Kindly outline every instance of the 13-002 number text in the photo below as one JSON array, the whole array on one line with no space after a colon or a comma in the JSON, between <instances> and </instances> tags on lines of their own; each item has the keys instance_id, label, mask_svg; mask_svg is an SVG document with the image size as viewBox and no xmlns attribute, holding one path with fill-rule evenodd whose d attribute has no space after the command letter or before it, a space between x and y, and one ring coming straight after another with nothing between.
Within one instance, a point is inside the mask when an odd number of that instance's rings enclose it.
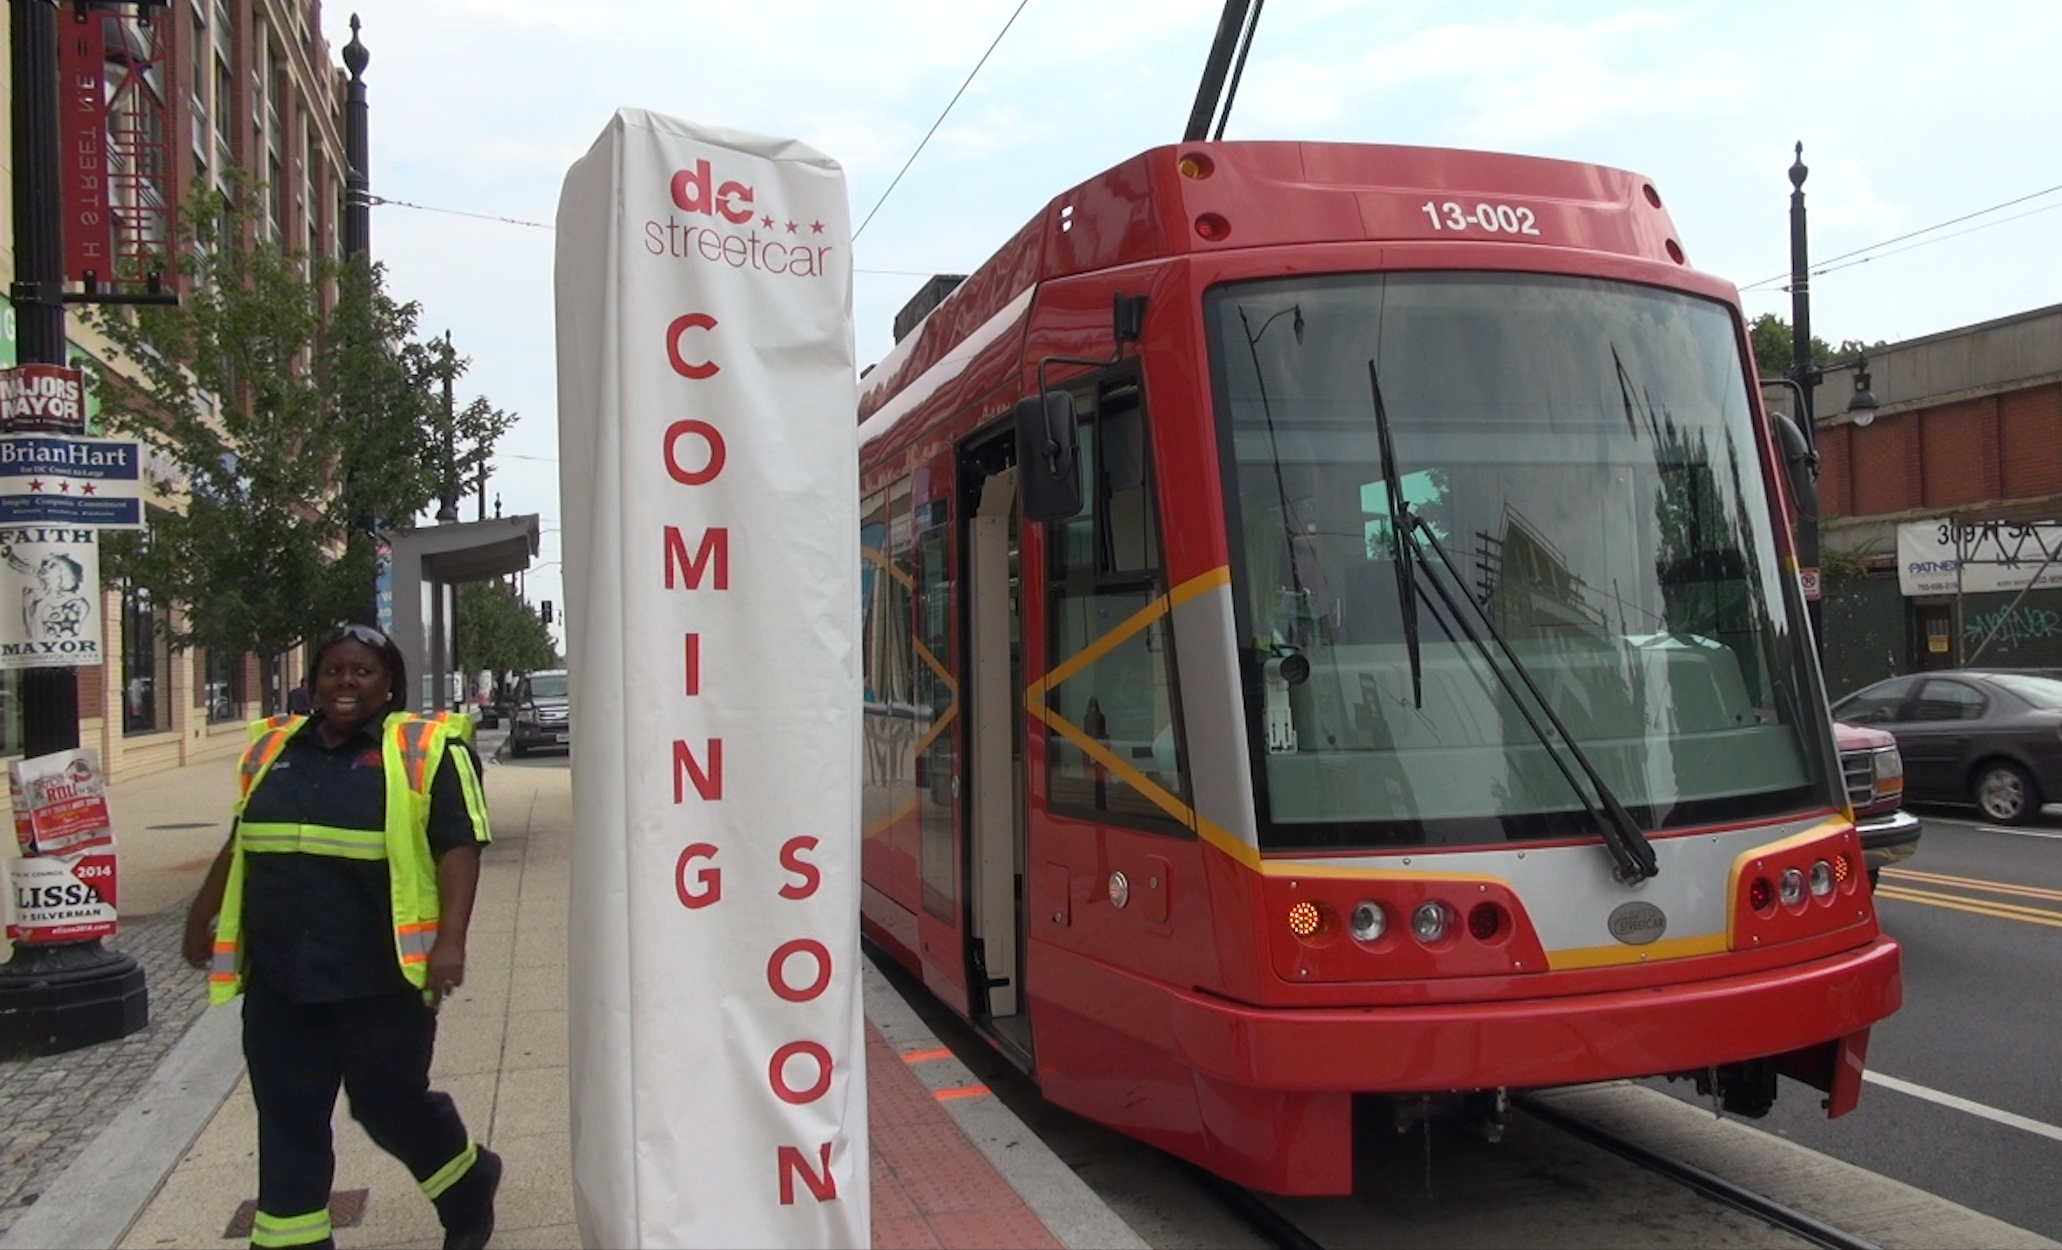
<instances>
[{"instance_id":1,"label":"13-002 number text","mask_svg":"<svg viewBox=\"0 0 2062 1250\"><path fill-rule=\"evenodd\" d=\"M1505 204L1477 203L1471 212L1460 203L1452 201L1441 203L1426 201L1420 208L1427 214L1436 230L1465 231L1472 228L1488 233L1505 233L1538 236L1540 232L1533 212L1530 208Z\"/></svg>"}]
</instances>

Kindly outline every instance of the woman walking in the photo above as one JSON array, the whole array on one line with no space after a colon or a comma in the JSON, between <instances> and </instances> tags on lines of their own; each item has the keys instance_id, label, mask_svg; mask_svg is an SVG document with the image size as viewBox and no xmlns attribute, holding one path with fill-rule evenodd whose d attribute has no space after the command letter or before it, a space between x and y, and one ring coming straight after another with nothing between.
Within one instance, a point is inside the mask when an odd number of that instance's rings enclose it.
<instances>
[{"instance_id":1,"label":"woman walking","mask_svg":"<svg viewBox=\"0 0 2062 1250\"><path fill-rule=\"evenodd\" d=\"M384 633L364 626L342 626L318 639L311 653L312 715L282 715L255 724L240 767L237 820L189 913L184 946L189 963L209 968L211 1002L243 996L243 1043L258 1117L259 1196L251 1244L256 1247L333 1246L328 1202L335 1164L330 1124L339 1087L371 1139L407 1166L440 1215L447 1249L484 1247L492 1233L501 1159L472 1141L450 1097L429 1087L438 1005L464 982L467 932L488 826L478 760L458 722L404 712L406 673L400 650Z\"/></svg>"}]
</instances>

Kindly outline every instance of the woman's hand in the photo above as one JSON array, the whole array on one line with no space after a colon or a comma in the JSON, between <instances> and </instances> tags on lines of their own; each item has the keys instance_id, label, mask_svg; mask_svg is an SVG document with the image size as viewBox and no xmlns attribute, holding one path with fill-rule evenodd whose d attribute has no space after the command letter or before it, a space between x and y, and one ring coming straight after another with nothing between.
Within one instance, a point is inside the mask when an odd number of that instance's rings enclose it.
<instances>
[{"instance_id":1,"label":"woman's hand","mask_svg":"<svg viewBox=\"0 0 2062 1250\"><path fill-rule=\"evenodd\" d=\"M213 942L212 924L206 923L196 923L193 916L189 915L184 935L182 954L188 964L197 969L207 969L211 962Z\"/></svg>"},{"instance_id":2,"label":"woman's hand","mask_svg":"<svg viewBox=\"0 0 2062 1250\"><path fill-rule=\"evenodd\" d=\"M440 935L432 947L427 959L426 988L430 995L430 1005L434 1009L440 1005L441 1001L464 984L466 954L464 938L450 938Z\"/></svg>"}]
</instances>

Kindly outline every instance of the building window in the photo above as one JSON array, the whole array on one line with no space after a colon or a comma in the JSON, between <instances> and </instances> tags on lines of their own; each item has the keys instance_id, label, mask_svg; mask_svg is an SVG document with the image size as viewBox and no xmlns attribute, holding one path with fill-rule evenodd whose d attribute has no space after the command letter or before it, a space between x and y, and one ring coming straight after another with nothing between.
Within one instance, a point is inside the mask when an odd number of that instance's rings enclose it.
<instances>
[{"instance_id":1,"label":"building window","mask_svg":"<svg viewBox=\"0 0 2062 1250\"><path fill-rule=\"evenodd\" d=\"M166 731L172 727L169 684L172 671L169 644L161 627L169 623L147 589L131 586L124 590L122 608L123 634L122 679L123 731L126 736Z\"/></svg>"},{"instance_id":2,"label":"building window","mask_svg":"<svg viewBox=\"0 0 2062 1250\"><path fill-rule=\"evenodd\" d=\"M240 719L247 697L245 666L241 656L210 648L205 657L203 699L207 722L212 724Z\"/></svg>"}]
</instances>

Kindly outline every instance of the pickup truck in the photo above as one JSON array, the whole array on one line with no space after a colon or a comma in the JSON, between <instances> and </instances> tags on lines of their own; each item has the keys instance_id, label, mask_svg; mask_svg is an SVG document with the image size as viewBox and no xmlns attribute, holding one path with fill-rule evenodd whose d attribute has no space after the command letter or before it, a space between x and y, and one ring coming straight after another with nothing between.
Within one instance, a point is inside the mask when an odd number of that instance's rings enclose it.
<instances>
[{"instance_id":1,"label":"pickup truck","mask_svg":"<svg viewBox=\"0 0 2062 1250\"><path fill-rule=\"evenodd\" d=\"M1904 777L1902 759L1895 740L1887 731L1837 721L1833 722L1844 779L1861 841L1867 873L1873 888L1883 866L1909 858L1915 851L1921 835L1921 821L1903 808Z\"/></svg>"}]
</instances>

